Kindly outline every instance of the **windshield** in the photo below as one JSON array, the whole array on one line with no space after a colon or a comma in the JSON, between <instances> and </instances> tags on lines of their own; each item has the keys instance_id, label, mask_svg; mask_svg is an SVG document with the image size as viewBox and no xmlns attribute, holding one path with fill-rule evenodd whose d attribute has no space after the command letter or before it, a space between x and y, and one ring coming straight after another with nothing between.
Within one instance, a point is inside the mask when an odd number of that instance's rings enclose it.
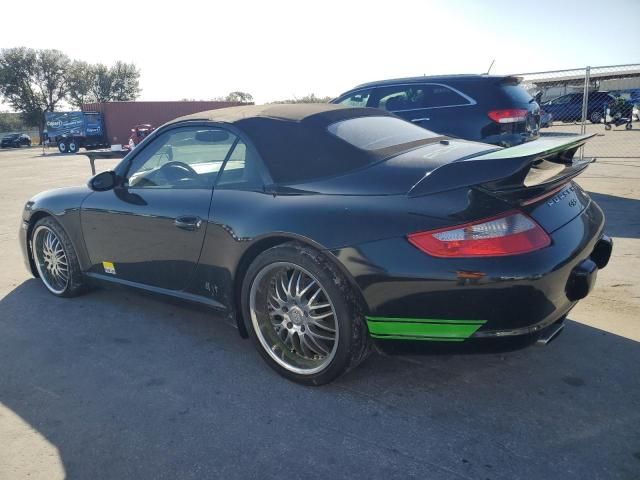
<instances>
[{"instance_id":1,"label":"windshield","mask_svg":"<svg viewBox=\"0 0 640 480\"><path fill-rule=\"evenodd\" d=\"M398 145L434 138L437 134L395 117L389 116L373 116L348 119L330 125L327 130L333 135L360 149L371 151L379 150Z\"/></svg>"}]
</instances>

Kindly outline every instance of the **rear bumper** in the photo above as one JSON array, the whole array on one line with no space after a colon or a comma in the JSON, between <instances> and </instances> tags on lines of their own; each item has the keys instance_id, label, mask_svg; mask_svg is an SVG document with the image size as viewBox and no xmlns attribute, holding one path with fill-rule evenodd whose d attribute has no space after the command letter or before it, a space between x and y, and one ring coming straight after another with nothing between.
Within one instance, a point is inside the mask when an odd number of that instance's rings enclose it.
<instances>
[{"instance_id":1,"label":"rear bumper","mask_svg":"<svg viewBox=\"0 0 640 480\"><path fill-rule=\"evenodd\" d=\"M485 259L443 259L430 257L409 244L405 238L389 239L335 252L353 276L361 291L368 307L367 320L372 337L383 339L462 341L468 338L496 337L531 334L540 331L567 314L593 288L598 269L606 267L612 248L612 241L602 234L604 217L599 207L592 201L583 213L551 234L552 246L525 255Z\"/></svg>"}]
</instances>

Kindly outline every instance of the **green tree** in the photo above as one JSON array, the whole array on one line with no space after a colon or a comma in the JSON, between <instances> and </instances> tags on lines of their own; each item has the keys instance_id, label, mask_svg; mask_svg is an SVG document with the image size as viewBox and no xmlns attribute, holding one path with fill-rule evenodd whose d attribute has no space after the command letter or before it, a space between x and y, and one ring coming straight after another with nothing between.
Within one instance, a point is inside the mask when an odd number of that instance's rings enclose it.
<instances>
[{"instance_id":1,"label":"green tree","mask_svg":"<svg viewBox=\"0 0 640 480\"><path fill-rule=\"evenodd\" d=\"M20 113L10 112L0 112L0 132L7 132L24 130L32 128L28 125L24 121Z\"/></svg>"},{"instance_id":2,"label":"green tree","mask_svg":"<svg viewBox=\"0 0 640 480\"><path fill-rule=\"evenodd\" d=\"M111 90L111 99L114 101L126 101L135 100L140 94L139 81L140 73L135 64L118 61L110 68L109 72L112 79Z\"/></svg>"},{"instance_id":3,"label":"green tree","mask_svg":"<svg viewBox=\"0 0 640 480\"><path fill-rule=\"evenodd\" d=\"M35 50L21 47L0 50L0 94L6 103L16 111L21 113L25 122L32 125L38 125L42 130L43 115L46 105L37 87L38 71L38 57Z\"/></svg>"},{"instance_id":4,"label":"green tree","mask_svg":"<svg viewBox=\"0 0 640 480\"><path fill-rule=\"evenodd\" d=\"M48 111L54 111L67 96L67 73L70 61L65 54L57 50L36 50L23 47L18 47L0 50L0 94L6 103L21 114L26 124L38 126L41 133L43 126L43 112Z\"/></svg>"},{"instance_id":5,"label":"green tree","mask_svg":"<svg viewBox=\"0 0 640 480\"><path fill-rule=\"evenodd\" d=\"M35 82L37 86L41 102L44 106L44 111L55 111L56 107L66 98L68 86L67 79L70 61L68 56L58 50L37 50L36 55Z\"/></svg>"},{"instance_id":6,"label":"green tree","mask_svg":"<svg viewBox=\"0 0 640 480\"><path fill-rule=\"evenodd\" d=\"M119 101L127 101L134 100L140 95L139 80L140 72L134 64L117 61L112 67L108 67L102 64L96 64L91 67L91 85L90 90L92 101L100 102Z\"/></svg>"},{"instance_id":7,"label":"green tree","mask_svg":"<svg viewBox=\"0 0 640 480\"><path fill-rule=\"evenodd\" d=\"M107 102L112 100L112 94L113 80L108 67L102 64L97 64L92 66L92 75L91 90L92 100L98 102Z\"/></svg>"},{"instance_id":8,"label":"green tree","mask_svg":"<svg viewBox=\"0 0 640 480\"><path fill-rule=\"evenodd\" d=\"M253 102L253 97L250 93L239 91L235 91L229 93L224 100L231 102L238 102L249 103Z\"/></svg>"},{"instance_id":9,"label":"green tree","mask_svg":"<svg viewBox=\"0 0 640 480\"><path fill-rule=\"evenodd\" d=\"M74 61L70 66L67 74L68 90L68 100L71 105L79 109L84 104L93 101L92 92L94 77L93 67L88 63L84 61Z\"/></svg>"}]
</instances>

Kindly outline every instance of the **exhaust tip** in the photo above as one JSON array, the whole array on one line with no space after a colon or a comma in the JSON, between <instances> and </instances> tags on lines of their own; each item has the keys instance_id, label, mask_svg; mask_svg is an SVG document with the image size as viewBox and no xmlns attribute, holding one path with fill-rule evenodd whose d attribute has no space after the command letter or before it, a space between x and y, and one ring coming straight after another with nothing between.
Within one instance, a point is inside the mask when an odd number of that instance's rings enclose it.
<instances>
[{"instance_id":1,"label":"exhaust tip","mask_svg":"<svg viewBox=\"0 0 640 480\"><path fill-rule=\"evenodd\" d=\"M558 322L545 329L545 331L541 332L539 337L536 342L537 345L543 346L549 344L553 340L561 333L564 328L564 322Z\"/></svg>"}]
</instances>

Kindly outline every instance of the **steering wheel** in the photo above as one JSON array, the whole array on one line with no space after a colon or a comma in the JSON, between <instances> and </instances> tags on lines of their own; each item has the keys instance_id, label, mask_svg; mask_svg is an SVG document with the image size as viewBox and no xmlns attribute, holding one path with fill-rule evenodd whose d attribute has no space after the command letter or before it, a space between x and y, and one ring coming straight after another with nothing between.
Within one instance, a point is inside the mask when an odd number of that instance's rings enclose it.
<instances>
[{"instance_id":1,"label":"steering wheel","mask_svg":"<svg viewBox=\"0 0 640 480\"><path fill-rule=\"evenodd\" d=\"M162 165L160 169L159 169L170 182L175 182L187 179L197 181L200 179L198 173L188 164L178 161L170 161Z\"/></svg>"}]
</instances>

